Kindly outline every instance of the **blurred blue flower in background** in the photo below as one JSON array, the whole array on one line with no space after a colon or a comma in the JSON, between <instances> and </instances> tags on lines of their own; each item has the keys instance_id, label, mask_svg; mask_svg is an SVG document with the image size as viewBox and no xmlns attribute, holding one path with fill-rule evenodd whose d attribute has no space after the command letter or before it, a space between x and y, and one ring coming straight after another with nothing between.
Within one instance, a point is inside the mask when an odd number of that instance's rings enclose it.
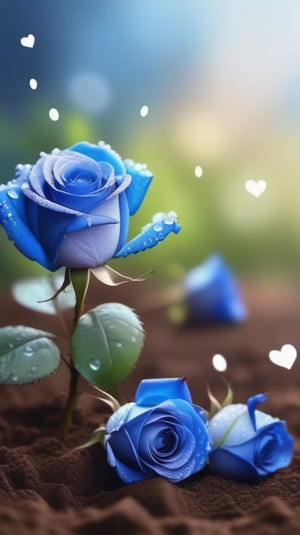
<instances>
[{"instance_id":1,"label":"blurred blue flower in background","mask_svg":"<svg viewBox=\"0 0 300 535\"><path fill-rule=\"evenodd\" d=\"M236 322L243 320L247 317L247 309L242 299L239 286L231 270L225 263L221 255L216 254L209 257L206 261L187 272L184 278L183 285L189 315L191 319L199 321Z\"/></svg>"}]
</instances>

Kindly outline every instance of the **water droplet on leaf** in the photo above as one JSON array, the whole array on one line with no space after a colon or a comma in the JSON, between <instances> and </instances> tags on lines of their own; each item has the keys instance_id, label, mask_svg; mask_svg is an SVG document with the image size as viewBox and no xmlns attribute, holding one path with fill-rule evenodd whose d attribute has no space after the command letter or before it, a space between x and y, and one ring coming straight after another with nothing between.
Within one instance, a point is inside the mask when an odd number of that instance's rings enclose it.
<instances>
[{"instance_id":1,"label":"water droplet on leaf","mask_svg":"<svg viewBox=\"0 0 300 535\"><path fill-rule=\"evenodd\" d=\"M101 362L99 358L94 358L89 361L89 366L93 371L97 371L99 370L101 366Z\"/></svg>"},{"instance_id":2,"label":"water droplet on leaf","mask_svg":"<svg viewBox=\"0 0 300 535\"><path fill-rule=\"evenodd\" d=\"M25 356L30 358L31 357L33 356L33 351L32 347L28 346L26 346L25 349L24 354Z\"/></svg>"}]
</instances>

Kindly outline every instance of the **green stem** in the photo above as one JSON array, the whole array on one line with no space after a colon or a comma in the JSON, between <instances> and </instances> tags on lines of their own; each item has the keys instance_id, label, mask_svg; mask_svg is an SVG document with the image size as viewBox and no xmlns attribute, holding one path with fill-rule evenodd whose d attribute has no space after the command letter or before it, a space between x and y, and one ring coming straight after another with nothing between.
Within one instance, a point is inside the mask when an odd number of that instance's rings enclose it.
<instances>
[{"instance_id":1,"label":"green stem","mask_svg":"<svg viewBox=\"0 0 300 535\"><path fill-rule=\"evenodd\" d=\"M68 273L70 282L72 283L76 297L76 302L74 312L72 335L83 312L85 300L90 278L90 273L88 269L83 270L75 269L69 269ZM72 420L77 398L77 388L79 376L79 373L74 366L71 353L70 364L70 381L66 407L60 431L60 438L62 441L66 441L67 431Z\"/></svg>"},{"instance_id":2,"label":"green stem","mask_svg":"<svg viewBox=\"0 0 300 535\"><path fill-rule=\"evenodd\" d=\"M77 388L79 376L78 372L72 364L70 370L71 376L69 385L69 389L67 401L66 408L64 416L60 430L60 440L65 442L69 426L72 420L77 398Z\"/></svg>"}]
</instances>

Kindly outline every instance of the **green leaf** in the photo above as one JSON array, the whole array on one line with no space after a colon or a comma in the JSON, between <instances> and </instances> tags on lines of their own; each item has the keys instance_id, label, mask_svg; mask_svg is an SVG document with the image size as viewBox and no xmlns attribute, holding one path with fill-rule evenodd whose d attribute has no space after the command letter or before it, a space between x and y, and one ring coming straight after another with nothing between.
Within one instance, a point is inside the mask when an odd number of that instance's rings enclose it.
<instances>
[{"instance_id":1,"label":"green leaf","mask_svg":"<svg viewBox=\"0 0 300 535\"><path fill-rule=\"evenodd\" d=\"M136 362L142 349L144 338L144 332L141 322L131 308L119 303L108 303L100 305L81 316L72 336L71 345L72 359L75 367L84 378L97 387L109 392L129 374Z\"/></svg>"},{"instance_id":2,"label":"green leaf","mask_svg":"<svg viewBox=\"0 0 300 535\"><path fill-rule=\"evenodd\" d=\"M71 308L73 308L75 304L75 298L74 291L71 285L66 290L62 291L53 299L52 298L55 293L61 288L64 280L64 274L61 273L51 277L38 277L16 282L12 287L12 293L15 300L20 304L25 307L38 312L54 315L59 311Z\"/></svg>"},{"instance_id":3,"label":"green leaf","mask_svg":"<svg viewBox=\"0 0 300 535\"><path fill-rule=\"evenodd\" d=\"M7 326L0 329L0 384L15 385L30 383L34 382L47 376L56 370L60 362L60 352L56 345L49 339L52 335L47 332L24 326Z\"/></svg>"}]
</instances>

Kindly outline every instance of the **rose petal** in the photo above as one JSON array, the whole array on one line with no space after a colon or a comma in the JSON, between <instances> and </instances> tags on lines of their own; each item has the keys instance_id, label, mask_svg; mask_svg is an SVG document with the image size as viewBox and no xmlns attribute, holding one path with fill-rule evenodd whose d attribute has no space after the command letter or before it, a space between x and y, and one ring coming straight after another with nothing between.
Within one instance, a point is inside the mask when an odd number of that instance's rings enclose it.
<instances>
[{"instance_id":1,"label":"rose petal","mask_svg":"<svg viewBox=\"0 0 300 535\"><path fill-rule=\"evenodd\" d=\"M142 380L139 384L135 396L135 402L139 405L148 406L152 406L173 398L184 400L192 404L192 399L186 381L182 378L167 378L165 379L150 379Z\"/></svg>"}]
</instances>

